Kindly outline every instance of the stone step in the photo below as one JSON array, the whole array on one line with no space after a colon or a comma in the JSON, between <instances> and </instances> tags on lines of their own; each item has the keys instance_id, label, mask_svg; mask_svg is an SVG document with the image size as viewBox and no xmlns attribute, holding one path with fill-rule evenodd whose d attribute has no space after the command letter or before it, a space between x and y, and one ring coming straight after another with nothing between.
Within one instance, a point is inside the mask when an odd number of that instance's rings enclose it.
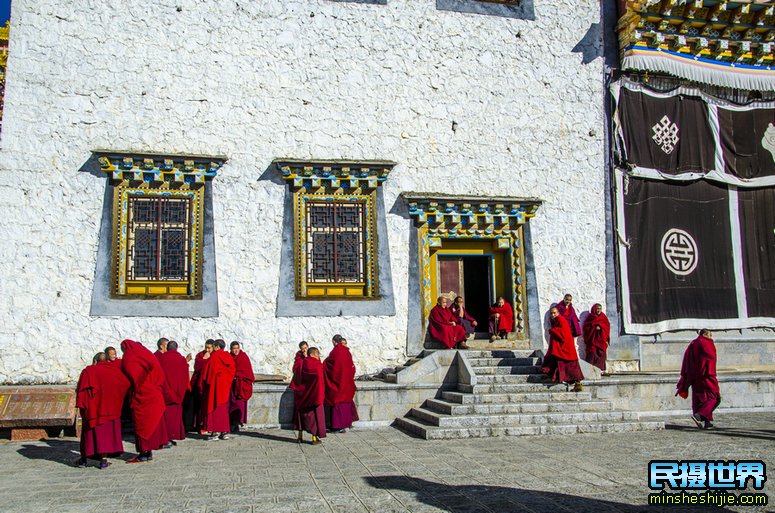
<instances>
[{"instance_id":1,"label":"stone step","mask_svg":"<svg viewBox=\"0 0 775 513\"><path fill-rule=\"evenodd\" d=\"M530 383L541 383L544 376L540 374L493 374L489 375L485 374L483 375L477 374L477 384L481 385L490 384L507 384Z\"/></svg>"},{"instance_id":2,"label":"stone step","mask_svg":"<svg viewBox=\"0 0 775 513\"><path fill-rule=\"evenodd\" d=\"M456 385L459 392L478 394L511 393L543 392L550 391L569 391L565 384L558 383L544 384L539 382L540 378L533 377L534 382L529 382L529 378L534 375L521 376L528 379L528 382L516 383L489 383L473 385L461 384ZM477 375L477 382L481 378Z\"/></svg>"},{"instance_id":3,"label":"stone step","mask_svg":"<svg viewBox=\"0 0 775 513\"><path fill-rule=\"evenodd\" d=\"M522 350L509 350L505 349L501 350L475 350L472 349L463 351L468 359L477 358L528 358L533 357L535 351L530 349Z\"/></svg>"},{"instance_id":4,"label":"stone step","mask_svg":"<svg viewBox=\"0 0 775 513\"><path fill-rule=\"evenodd\" d=\"M387 373L389 374L385 374L384 378L385 382L390 383L397 383L397 377L396 373Z\"/></svg>"},{"instance_id":5,"label":"stone step","mask_svg":"<svg viewBox=\"0 0 775 513\"><path fill-rule=\"evenodd\" d=\"M664 421L602 422L575 424L570 423L564 424L531 425L499 427L487 426L468 428L445 428L433 426L418 419L405 417L396 419L396 426L408 432L425 439L454 439L480 437L507 436L554 435L565 435L585 433L612 433L660 430L664 429Z\"/></svg>"},{"instance_id":6,"label":"stone step","mask_svg":"<svg viewBox=\"0 0 775 513\"><path fill-rule=\"evenodd\" d=\"M503 366L474 367L475 374L478 376L491 375L514 375L537 374L541 374L541 367L534 365L519 365L509 367Z\"/></svg>"},{"instance_id":7,"label":"stone step","mask_svg":"<svg viewBox=\"0 0 775 513\"><path fill-rule=\"evenodd\" d=\"M612 410L612 404L608 401L595 401L583 400L540 402L494 403L485 403L463 404L436 399L428 399L423 406L426 410L448 415L503 415L525 413L574 412L603 412Z\"/></svg>"},{"instance_id":8,"label":"stone step","mask_svg":"<svg viewBox=\"0 0 775 513\"><path fill-rule=\"evenodd\" d=\"M473 428L487 426L512 426L558 424L575 424L630 421L637 421L639 415L635 412L612 411L596 412L579 412L575 413L557 412L522 414L484 415L448 415L421 408L413 408L409 413L410 417L419 419L432 425L442 427Z\"/></svg>"},{"instance_id":9,"label":"stone step","mask_svg":"<svg viewBox=\"0 0 775 513\"><path fill-rule=\"evenodd\" d=\"M587 392L546 391L532 392L502 393L486 393L474 394L455 391L442 391L442 399L451 403L466 404L512 403L517 402L575 401L587 401L591 400L591 394Z\"/></svg>"},{"instance_id":10,"label":"stone step","mask_svg":"<svg viewBox=\"0 0 775 513\"><path fill-rule=\"evenodd\" d=\"M540 358L536 357L531 357L527 358L467 358L472 367L479 368L497 366L502 366L506 367L513 366L522 366L526 365L529 366L536 365L540 362Z\"/></svg>"}]
</instances>

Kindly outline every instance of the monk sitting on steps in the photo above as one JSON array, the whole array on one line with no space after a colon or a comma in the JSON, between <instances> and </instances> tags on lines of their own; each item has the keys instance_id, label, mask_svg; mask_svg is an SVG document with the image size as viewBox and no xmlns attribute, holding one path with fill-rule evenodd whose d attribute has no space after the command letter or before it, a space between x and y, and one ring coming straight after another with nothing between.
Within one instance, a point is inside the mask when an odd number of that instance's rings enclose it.
<instances>
[{"instance_id":1,"label":"monk sitting on steps","mask_svg":"<svg viewBox=\"0 0 775 513\"><path fill-rule=\"evenodd\" d=\"M490 307L489 324L490 338L490 342L494 342L498 338L506 339L508 335L513 329L514 325L514 313L510 304L502 297L498 297L497 302Z\"/></svg>"},{"instance_id":2,"label":"monk sitting on steps","mask_svg":"<svg viewBox=\"0 0 775 513\"><path fill-rule=\"evenodd\" d=\"M431 336L435 339L443 343L446 347L450 349L456 346L460 349L468 349L469 346L465 343L467 336L466 332L456 316L447 306L447 297L441 296L437 299L437 304L431 311L429 317L429 331Z\"/></svg>"}]
</instances>

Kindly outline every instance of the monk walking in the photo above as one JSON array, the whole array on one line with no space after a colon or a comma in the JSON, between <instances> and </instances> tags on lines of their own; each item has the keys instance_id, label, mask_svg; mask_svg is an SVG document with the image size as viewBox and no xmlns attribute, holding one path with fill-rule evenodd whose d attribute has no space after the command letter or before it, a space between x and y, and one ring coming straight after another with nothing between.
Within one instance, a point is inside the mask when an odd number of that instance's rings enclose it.
<instances>
[{"instance_id":1,"label":"monk walking","mask_svg":"<svg viewBox=\"0 0 775 513\"><path fill-rule=\"evenodd\" d=\"M99 356L105 353L98 353L93 360L93 365L85 368L80 375L77 387L76 405L80 410L82 422L80 445L80 458L75 464L80 467L87 466L87 458L98 459L100 470L109 467L108 456L118 455L123 452L120 418L125 397L130 387L129 381L117 366L110 364L104 358L100 361Z\"/></svg>"},{"instance_id":2,"label":"monk walking","mask_svg":"<svg viewBox=\"0 0 775 513\"><path fill-rule=\"evenodd\" d=\"M570 327L571 333L574 338L579 336L582 332L577 314L572 304L572 294L565 294L563 300L556 304L555 306L558 310L559 314L566 320Z\"/></svg>"},{"instance_id":3,"label":"monk walking","mask_svg":"<svg viewBox=\"0 0 775 513\"><path fill-rule=\"evenodd\" d=\"M610 342L610 323L607 317L603 311L602 306L597 302L591 309L583 325L584 342L586 350L585 355L585 360L605 372L606 368L607 349Z\"/></svg>"},{"instance_id":4,"label":"monk walking","mask_svg":"<svg viewBox=\"0 0 775 513\"><path fill-rule=\"evenodd\" d=\"M301 365L301 373L298 385L295 389L295 399L298 410L297 415L294 421L298 432L298 443L303 442L303 431L309 432L312 436L312 444L316 445L322 443L321 439L326 436L324 403L325 399L325 374L323 365L320 360L320 350L315 347L310 347Z\"/></svg>"},{"instance_id":5,"label":"monk walking","mask_svg":"<svg viewBox=\"0 0 775 513\"><path fill-rule=\"evenodd\" d=\"M514 323L514 313L510 303L506 302L504 297L497 297L497 302L490 307L489 323L490 341L492 342L499 338L506 339L509 333L513 331Z\"/></svg>"},{"instance_id":6,"label":"monk walking","mask_svg":"<svg viewBox=\"0 0 775 513\"><path fill-rule=\"evenodd\" d=\"M550 310L550 322L551 326L549 330L550 340L546 355L543 360L541 371L547 375L547 381L556 382L574 383L573 392L579 392L583 390L581 382L583 375L578 362L578 357L570 328L565 318L561 316L557 308L553 306Z\"/></svg>"},{"instance_id":7,"label":"monk walking","mask_svg":"<svg viewBox=\"0 0 775 513\"><path fill-rule=\"evenodd\" d=\"M234 360L229 353L225 351L225 342L220 339L214 341L213 351L210 355L204 374L202 392L201 416L204 420L204 430L209 433L207 441L228 440L230 427L229 420L229 401L231 389L235 374Z\"/></svg>"},{"instance_id":8,"label":"monk walking","mask_svg":"<svg viewBox=\"0 0 775 513\"><path fill-rule=\"evenodd\" d=\"M334 348L324 362L326 391L325 398L325 405L331 408L331 426L334 433L341 433L352 427L353 422L359 420L358 414L354 402L356 387L354 379L356 371L351 353L344 338L337 334L332 339Z\"/></svg>"},{"instance_id":9,"label":"monk walking","mask_svg":"<svg viewBox=\"0 0 775 513\"><path fill-rule=\"evenodd\" d=\"M692 419L699 428L709 429L713 427L713 412L721 402L720 390L716 374L717 355L711 330L701 329L698 337L689 344L684 354L679 382L678 381L676 394L687 399L689 387L692 389Z\"/></svg>"},{"instance_id":10,"label":"monk walking","mask_svg":"<svg viewBox=\"0 0 775 513\"><path fill-rule=\"evenodd\" d=\"M442 343L450 349L457 345L459 349L468 349L469 346L465 343L467 336L466 331L452 312L447 305L447 298L441 295L437 300L437 304L431 311L429 317L429 331L431 336Z\"/></svg>"},{"instance_id":11,"label":"monk walking","mask_svg":"<svg viewBox=\"0 0 775 513\"><path fill-rule=\"evenodd\" d=\"M152 451L160 448L168 443L169 439L164 420L165 402L162 390L165 380L165 376L158 361L150 351L139 343L131 340L125 340L120 344L123 352L122 370L129 380L131 387L131 395L130 406L135 429L136 448L140 455L132 459L127 463L144 463L152 460Z\"/></svg>"},{"instance_id":12,"label":"monk walking","mask_svg":"<svg viewBox=\"0 0 775 513\"><path fill-rule=\"evenodd\" d=\"M176 341L169 341L165 346L165 352L155 354L165 375L165 382L162 389L164 396L166 409L164 415L164 419L171 445L174 445L176 440L185 440L185 429L183 419L183 403L186 393L190 390L189 371L188 361L178 351L178 345Z\"/></svg>"},{"instance_id":13,"label":"monk walking","mask_svg":"<svg viewBox=\"0 0 775 513\"><path fill-rule=\"evenodd\" d=\"M231 432L239 431L239 427L247 423L247 407L248 401L252 396L255 379L250 358L242 349L240 342L234 340L230 345L230 351L235 367L235 374L230 394L229 407L229 413Z\"/></svg>"}]
</instances>

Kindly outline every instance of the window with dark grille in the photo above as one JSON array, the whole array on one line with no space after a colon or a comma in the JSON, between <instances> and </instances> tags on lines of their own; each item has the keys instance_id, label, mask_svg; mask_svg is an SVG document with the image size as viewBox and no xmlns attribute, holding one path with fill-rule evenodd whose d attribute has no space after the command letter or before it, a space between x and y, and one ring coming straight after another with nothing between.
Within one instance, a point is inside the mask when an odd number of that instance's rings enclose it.
<instances>
[{"instance_id":1,"label":"window with dark grille","mask_svg":"<svg viewBox=\"0 0 775 513\"><path fill-rule=\"evenodd\" d=\"M311 202L306 209L306 279L308 283L361 283L365 281L365 224L364 203L352 201L327 201L325 202Z\"/></svg>"},{"instance_id":2,"label":"window with dark grille","mask_svg":"<svg viewBox=\"0 0 775 513\"><path fill-rule=\"evenodd\" d=\"M191 200L187 198L180 198L157 196L130 196L128 208L127 239L127 267L126 272L127 280L140 281L146 280L155 281L184 281L189 279L191 231Z\"/></svg>"}]
</instances>

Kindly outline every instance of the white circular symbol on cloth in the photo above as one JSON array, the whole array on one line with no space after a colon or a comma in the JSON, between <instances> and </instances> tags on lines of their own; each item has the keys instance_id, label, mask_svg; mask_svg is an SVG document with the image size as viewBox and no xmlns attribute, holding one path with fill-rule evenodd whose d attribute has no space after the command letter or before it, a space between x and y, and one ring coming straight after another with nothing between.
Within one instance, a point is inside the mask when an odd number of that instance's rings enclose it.
<instances>
[{"instance_id":1,"label":"white circular symbol on cloth","mask_svg":"<svg viewBox=\"0 0 775 513\"><path fill-rule=\"evenodd\" d=\"M677 275L682 276L689 275L696 269L698 261L698 251L696 241L685 231L673 228L667 231L663 237L661 243L661 255L664 265L672 272Z\"/></svg>"}]
</instances>

